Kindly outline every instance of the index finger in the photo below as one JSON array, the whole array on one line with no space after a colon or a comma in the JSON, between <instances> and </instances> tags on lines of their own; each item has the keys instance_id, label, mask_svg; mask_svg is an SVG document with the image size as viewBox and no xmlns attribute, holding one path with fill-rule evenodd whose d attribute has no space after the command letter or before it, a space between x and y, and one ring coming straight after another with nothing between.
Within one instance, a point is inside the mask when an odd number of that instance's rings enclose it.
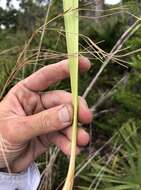
<instances>
[{"instance_id":1,"label":"index finger","mask_svg":"<svg viewBox=\"0 0 141 190\"><path fill-rule=\"evenodd\" d=\"M34 73L22 81L21 83L29 89L35 91L41 91L47 89L47 87L59 81L69 77L69 71L68 60L64 60L60 62L57 62L59 63L49 65L42 68L38 71ZM79 68L80 72L83 72L89 70L90 66L90 62L87 58L83 57L82 56L79 60Z\"/></svg>"}]
</instances>

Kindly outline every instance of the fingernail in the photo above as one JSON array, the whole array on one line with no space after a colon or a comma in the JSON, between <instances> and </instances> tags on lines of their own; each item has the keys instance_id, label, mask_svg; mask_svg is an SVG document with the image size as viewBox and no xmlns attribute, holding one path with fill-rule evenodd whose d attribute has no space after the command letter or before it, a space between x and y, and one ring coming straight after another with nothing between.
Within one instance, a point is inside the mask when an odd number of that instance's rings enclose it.
<instances>
[{"instance_id":1,"label":"fingernail","mask_svg":"<svg viewBox=\"0 0 141 190\"><path fill-rule=\"evenodd\" d=\"M61 109L59 111L59 118L62 123L66 123L71 122L71 118L70 113L67 107L65 106L61 106Z\"/></svg>"}]
</instances>

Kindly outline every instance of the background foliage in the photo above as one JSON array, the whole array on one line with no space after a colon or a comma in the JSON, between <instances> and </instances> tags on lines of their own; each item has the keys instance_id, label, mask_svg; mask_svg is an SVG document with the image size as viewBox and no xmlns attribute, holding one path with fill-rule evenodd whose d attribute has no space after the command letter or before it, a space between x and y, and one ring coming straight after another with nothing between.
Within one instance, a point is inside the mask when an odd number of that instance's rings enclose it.
<instances>
[{"instance_id":1,"label":"background foliage","mask_svg":"<svg viewBox=\"0 0 141 190\"><path fill-rule=\"evenodd\" d=\"M79 175L76 178L76 185L75 189L121 190L125 189L130 190L136 190L141 189L141 162L140 131L141 123L140 119L141 107L141 56L140 52L141 42L141 28L139 24L138 29L126 42L122 48L110 62L104 70L87 97L88 102L90 107L94 106L94 112L95 118L92 124L86 128L90 133L91 137L91 143L77 159L78 165L82 166L78 170ZM32 1L20 0L20 8L18 11L11 6L11 0L7 1L7 9L0 8L0 89L2 98L15 83L32 73L35 66L40 39L42 28L37 32L38 28L43 25L48 7L45 0ZM109 53L120 37L135 21L139 19L141 12L141 2L138 0L123 0L121 4L115 6L105 5L103 0L96 3L93 1L81 0L80 5L80 54L87 56L91 60L92 66L91 70L87 74L80 76L79 85L79 94L82 95L92 79L95 76L108 54L103 55L96 51L95 45L97 44L104 52ZM44 65L56 62L66 57L66 49L64 33L63 19L61 15L59 18L51 22L47 25L36 70ZM43 179L43 184L40 189L55 189L65 177L68 161L65 156L60 153L59 154ZM53 0L50 9L48 20L51 20L62 12L62 4L58 0ZM64 81L53 86L49 89L61 89L70 90L69 81ZM38 161L41 171L44 171L45 166L44 162L51 163L50 157L41 156ZM31 36L34 37L27 49L23 52L24 47L27 45ZM9 76L12 76L7 86L5 86ZM53 154L54 149L50 149L49 155ZM88 162L87 166L83 169L84 163ZM23 53L18 61L17 61L22 51ZM94 155L98 150L98 155ZM100 150L103 145L104 149ZM45 184L44 179L47 179Z\"/></svg>"}]
</instances>

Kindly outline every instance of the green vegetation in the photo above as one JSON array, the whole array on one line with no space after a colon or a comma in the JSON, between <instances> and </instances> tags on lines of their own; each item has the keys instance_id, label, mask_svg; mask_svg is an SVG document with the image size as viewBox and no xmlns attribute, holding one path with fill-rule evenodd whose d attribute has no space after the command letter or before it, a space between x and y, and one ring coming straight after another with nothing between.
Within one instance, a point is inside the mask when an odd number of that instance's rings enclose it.
<instances>
[{"instance_id":1,"label":"green vegetation","mask_svg":"<svg viewBox=\"0 0 141 190\"><path fill-rule=\"evenodd\" d=\"M137 0L130 1L124 0L122 5L111 6L106 4L103 11L96 12L93 3L89 4L87 0L82 0L80 4L80 54L86 56L91 60L92 66L90 71L86 74L80 75L79 82L79 95L82 95L88 87L91 81L96 75L101 67L110 56L108 63L86 97L89 105L93 109L95 117L93 123L89 126L84 126L90 133L92 139L90 144L77 159L77 175L75 179L75 190L88 190L92 189L97 190L137 190L141 189L141 145L140 141L141 137L141 54L141 23L139 19L141 12L141 2ZM20 0L21 9L17 10L10 6L10 1L7 1L9 7L6 11L0 8L0 90L2 98L13 85L33 72L34 68L38 69L44 65L50 64L66 58L66 48L63 18L62 14L63 10L61 1L53 0L50 9L43 0L35 3L31 0L30 1ZM66 176L68 162L67 158L52 147L47 154L40 157L38 161L42 173L47 165L48 169L42 180L41 189L45 189L52 190L59 186ZM70 81L68 80L57 84L48 89L64 89L70 91ZM51 21L45 28L45 32L40 51L39 50L39 45L47 11L49 11L48 22ZM120 38L120 42L113 50L113 48ZM30 44L28 44L31 36L33 38ZM124 34L124 39L120 37Z\"/></svg>"}]
</instances>

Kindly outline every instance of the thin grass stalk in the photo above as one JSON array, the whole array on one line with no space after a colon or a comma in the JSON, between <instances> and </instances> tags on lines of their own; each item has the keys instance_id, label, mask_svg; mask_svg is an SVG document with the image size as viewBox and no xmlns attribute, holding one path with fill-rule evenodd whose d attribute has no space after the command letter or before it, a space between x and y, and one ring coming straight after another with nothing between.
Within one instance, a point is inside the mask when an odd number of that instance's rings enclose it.
<instances>
[{"instance_id":1,"label":"thin grass stalk","mask_svg":"<svg viewBox=\"0 0 141 190\"><path fill-rule=\"evenodd\" d=\"M79 41L79 33L78 35L79 30L78 5L79 5L78 0L73 0L69 1L67 0L63 0L64 14L65 24L66 38L68 54L69 61L69 65L71 82L71 88L73 101L74 111L73 119L72 132L72 133L71 154L69 167L67 176L66 181L64 185L63 190L72 190L73 186L74 177L75 169L76 150L77 132L77 122L78 102L78 61Z\"/></svg>"},{"instance_id":2,"label":"thin grass stalk","mask_svg":"<svg viewBox=\"0 0 141 190\"><path fill-rule=\"evenodd\" d=\"M43 41L46 29L46 24L48 20L50 10L51 6L51 4L49 1L49 5L47 7L47 13L46 11L45 21L43 26L43 30L41 34L40 43L39 41L39 46L38 50L35 64L33 70L34 73L36 70L39 59L40 54Z\"/></svg>"},{"instance_id":3,"label":"thin grass stalk","mask_svg":"<svg viewBox=\"0 0 141 190\"><path fill-rule=\"evenodd\" d=\"M83 98L86 98L94 85L96 83L99 78L99 77L105 68L109 63L112 59L114 55L115 56L118 52L123 46L126 41L137 31L140 26L141 25L137 23L139 23L139 20L138 20L136 21L135 21L133 25L128 28L119 39L115 45L112 49L110 53L109 54L109 55L102 65L100 69L96 75L92 80L89 85L85 91L83 95Z\"/></svg>"},{"instance_id":4,"label":"thin grass stalk","mask_svg":"<svg viewBox=\"0 0 141 190\"><path fill-rule=\"evenodd\" d=\"M1 100L6 90L6 89L10 83L14 80L15 76L18 72L27 62L26 61L24 65L22 59L25 51L27 51L30 45L33 40L37 35L37 34L43 30L44 26L45 25L43 25L33 32L30 38L27 42L23 49L18 58L15 66L10 74L10 75L6 81L6 82L0 93L0 100ZM62 17L62 14L60 14L56 16L50 20L46 23L46 29L48 25L54 21L55 21L59 18Z\"/></svg>"}]
</instances>

